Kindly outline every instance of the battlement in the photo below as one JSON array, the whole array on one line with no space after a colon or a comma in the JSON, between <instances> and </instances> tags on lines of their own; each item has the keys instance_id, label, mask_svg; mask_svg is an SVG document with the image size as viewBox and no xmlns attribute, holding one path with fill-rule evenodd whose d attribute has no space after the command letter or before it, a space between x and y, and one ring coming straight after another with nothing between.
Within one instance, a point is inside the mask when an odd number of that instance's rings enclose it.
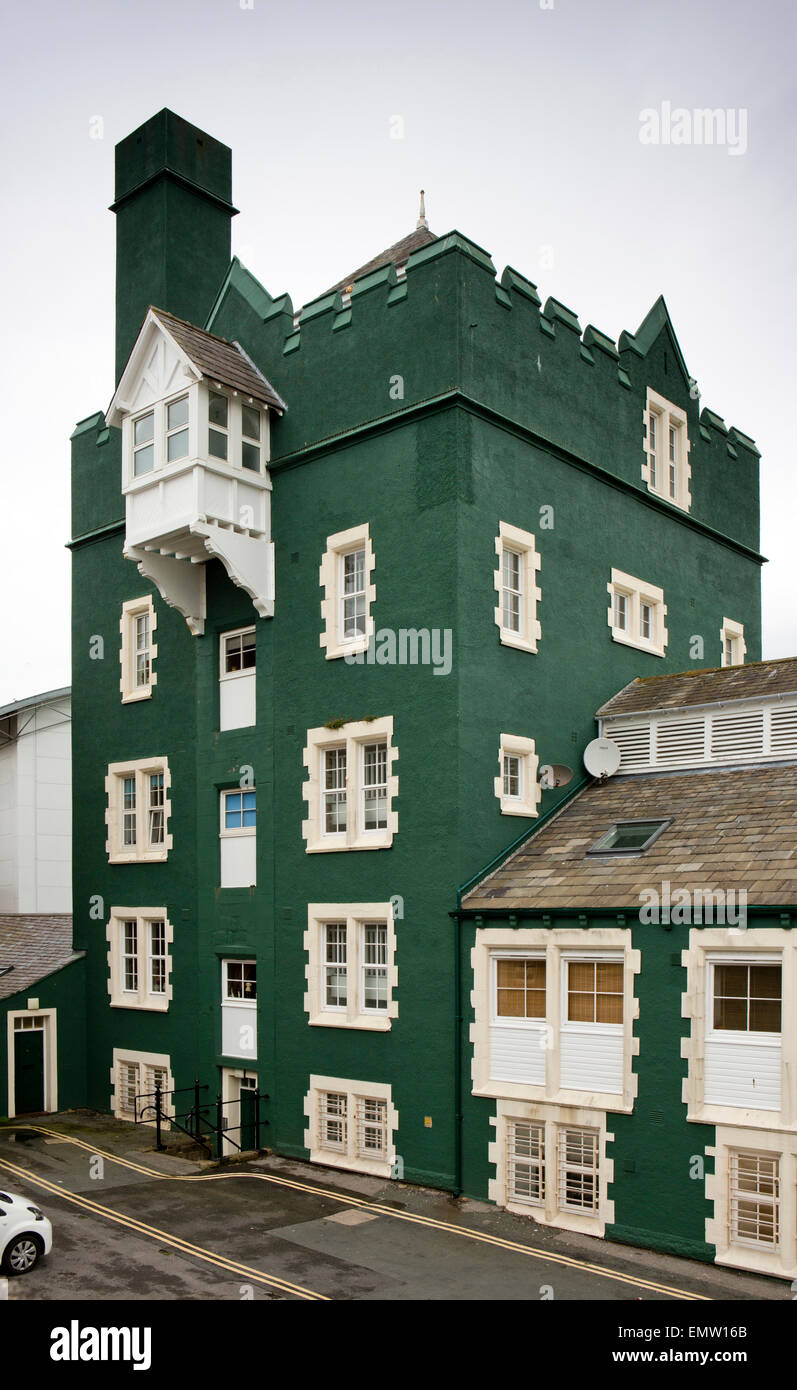
<instances>
[{"instance_id":1,"label":"battlement","mask_svg":"<svg viewBox=\"0 0 797 1390\"><path fill-rule=\"evenodd\" d=\"M508 265L499 278L489 253L455 229L412 253L401 276L391 262L354 280L348 293L336 288L295 310L287 293L273 299L251 273L234 259L205 327L224 336L238 339L288 402L288 413L273 429L273 464L297 460L301 452L450 393L461 393L503 418L508 428L521 427L586 464L599 467L646 493L643 415L649 388L678 407L687 419L693 484L691 515L754 550L758 544L758 452L753 439L709 409L701 410L698 389L688 370L663 298L658 299L635 332L624 330L616 341L590 323L583 330L577 312L550 295L543 304L536 284Z\"/></svg>"}]
</instances>

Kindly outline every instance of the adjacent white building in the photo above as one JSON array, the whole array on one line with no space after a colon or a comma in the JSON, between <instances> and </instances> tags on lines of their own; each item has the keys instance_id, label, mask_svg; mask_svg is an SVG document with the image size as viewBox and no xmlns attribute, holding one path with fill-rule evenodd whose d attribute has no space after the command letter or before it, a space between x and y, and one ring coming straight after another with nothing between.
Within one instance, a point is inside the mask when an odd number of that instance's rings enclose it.
<instances>
[{"instance_id":1,"label":"adjacent white building","mask_svg":"<svg viewBox=\"0 0 797 1390\"><path fill-rule=\"evenodd\" d=\"M72 911L71 868L71 691L68 687L23 699L0 708L0 914L67 914Z\"/></svg>"}]
</instances>

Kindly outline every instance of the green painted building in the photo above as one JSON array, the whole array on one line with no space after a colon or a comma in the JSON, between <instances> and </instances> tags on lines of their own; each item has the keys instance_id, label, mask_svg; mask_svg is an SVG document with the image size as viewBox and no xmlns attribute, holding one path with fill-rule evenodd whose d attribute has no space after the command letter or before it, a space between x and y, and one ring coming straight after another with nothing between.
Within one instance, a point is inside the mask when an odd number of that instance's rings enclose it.
<instances>
[{"instance_id":1,"label":"green painted building","mask_svg":"<svg viewBox=\"0 0 797 1390\"><path fill-rule=\"evenodd\" d=\"M498 277L490 255L457 231L434 237L425 223L297 313L286 293L274 297L230 254L231 152L166 110L117 146L117 383L111 407L79 422L73 434L73 716L75 948L87 951L87 1104L130 1118L139 1095L201 1083L225 1099L233 1143L240 1095L257 1086L275 1152L487 1197L495 1180L495 1102L472 1093L472 961L455 918L459 887L546 817L566 791L557 765L579 770L598 707L636 677L759 660L758 452L750 438L701 406L662 298L617 344L509 267ZM647 1241L651 1227L618 1207L614 1220L625 1239ZM699 1234L678 1245L707 1254Z\"/></svg>"}]
</instances>

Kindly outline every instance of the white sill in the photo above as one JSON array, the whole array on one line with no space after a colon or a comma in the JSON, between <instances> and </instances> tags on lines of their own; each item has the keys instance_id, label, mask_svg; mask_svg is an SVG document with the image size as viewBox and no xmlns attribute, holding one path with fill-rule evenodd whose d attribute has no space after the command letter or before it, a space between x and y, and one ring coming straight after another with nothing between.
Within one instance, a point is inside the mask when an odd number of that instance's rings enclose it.
<instances>
[{"instance_id":1,"label":"white sill","mask_svg":"<svg viewBox=\"0 0 797 1390\"><path fill-rule=\"evenodd\" d=\"M637 640L631 638L623 630L612 627L611 631L613 640L624 645L643 651L658 657L663 658L666 654L663 648L652 643L648 642L641 638Z\"/></svg>"},{"instance_id":2,"label":"white sill","mask_svg":"<svg viewBox=\"0 0 797 1390\"><path fill-rule=\"evenodd\" d=\"M367 635L355 640L345 642L337 641L327 646L324 657L328 660L367 653L371 637Z\"/></svg>"},{"instance_id":3,"label":"white sill","mask_svg":"<svg viewBox=\"0 0 797 1390\"><path fill-rule=\"evenodd\" d=\"M130 693L127 693L122 696L122 704L136 702L145 699L151 698L153 690L152 684Z\"/></svg>"},{"instance_id":4,"label":"white sill","mask_svg":"<svg viewBox=\"0 0 797 1390\"><path fill-rule=\"evenodd\" d=\"M222 682L234 681L247 677L255 678L256 674L256 667L250 667L241 671L235 672L227 672L219 675L220 684Z\"/></svg>"},{"instance_id":5,"label":"white sill","mask_svg":"<svg viewBox=\"0 0 797 1390\"><path fill-rule=\"evenodd\" d=\"M110 1007L153 1012L168 1012L169 1000L158 998L157 1002L153 997L140 999L125 1000L119 997L112 997L110 1001Z\"/></svg>"},{"instance_id":6,"label":"white sill","mask_svg":"<svg viewBox=\"0 0 797 1390\"><path fill-rule=\"evenodd\" d=\"M165 862L168 857L168 849L156 851L152 850L143 852L141 854L110 851L108 862L120 864L151 862Z\"/></svg>"},{"instance_id":7,"label":"white sill","mask_svg":"<svg viewBox=\"0 0 797 1390\"><path fill-rule=\"evenodd\" d=\"M306 845L306 853L333 852L340 852L387 849L391 847L393 837L392 833L380 838L362 837L347 843L344 835L339 839L330 837L314 841Z\"/></svg>"},{"instance_id":8,"label":"white sill","mask_svg":"<svg viewBox=\"0 0 797 1390\"><path fill-rule=\"evenodd\" d=\"M322 1011L310 1017L308 1024L313 1027L324 1027L357 1030L386 1032L391 1030L392 1019L379 1014L379 1016L363 1013L350 1017L344 1013L338 1014L331 1011Z\"/></svg>"},{"instance_id":9,"label":"white sill","mask_svg":"<svg viewBox=\"0 0 797 1390\"><path fill-rule=\"evenodd\" d=\"M688 514L690 510L690 504L686 504L674 499L664 492L653 486L648 481L648 491L659 500L666 502L671 506Z\"/></svg>"},{"instance_id":10,"label":"white sill","mask_svg":"<svg viewBox=\"0 0 797 1390\"><path fill-rule=\"evenodd\" d=\"M537 649L536 642L532 641L525 637L520 633L504 628L500 628L500 638L501 644L513 647L527 652L536 653Z\"/></svg>"},{"instance_id":11,"label":"white sill","mask_svg":"<svg viewBox=\"0 0 797 1390\"><path fill-rule=\"evenodd\" d=\"M310 1150L310 1162L380 1177L390 1177L393 1165L392 1160L360 1158L350 1157L346 1154L321 1148Z\"/></svg>"},{"instance_id":12,"label":"white sill","mask_svg":"<svg viewBox=\"0 0 797 1390\"><path fill-rule=\"evenodd\" d=\"M501 798L500 810L502 815L519 816L530 818L537 818L538 814L537 808L525 803L521 800L509 800Z\"/></svg>"}]
</instances>

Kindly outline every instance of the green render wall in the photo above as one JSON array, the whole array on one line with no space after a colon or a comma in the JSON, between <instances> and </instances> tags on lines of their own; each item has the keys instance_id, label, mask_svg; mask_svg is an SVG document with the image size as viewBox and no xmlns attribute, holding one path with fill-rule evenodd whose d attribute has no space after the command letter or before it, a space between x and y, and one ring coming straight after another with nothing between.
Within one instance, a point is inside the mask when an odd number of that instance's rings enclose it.
<instances>
[{"instance_id":1,"label":"green render wall","mask_svg":"<svg viewBox=\"0 0 797 1390\"><path fill-rule=\"evenodd\" d=\"M497 284L488 258L456 234L412 259L404 285L392 269L369 278L345 311L337 294L308 307L295 334L289 300L273 300L235 263L212 316L213 332L239 339L289 405L273 426L273 532L276 548L276 617L263 621L216 561L207 565L208 621L199 639L122 556L119 435L91 416L74 435L74 536L100 533L74 547L73 753L75 772L75 941L88 949L89 1104L108 1108L113 1047L169 1053L177 1086L220 1082L220 958L250 954L258 959L259 1082L269 1094L270 1145L284 1154L304 1155L304 1100L312 1072L391 1084L399 1116L398 1149L407 1179L444 1186L454 1182L454 930L450 915L458 886L534 822L501 815L493 790L500 732L533 736L542 759L579 767L598 705L634 677L690 667L690 637L705 636L705 665L718 664L722 617L744 621L748 660L761 656L756 450L715 424L700 425L668 323L659 308L644 333L618 358L604 347L588 347L549 303L544 328L532 287L515 275ZM399 827L391 850L307 855L302 837L305 731L333 719L394 716ZM304 1010L307 903L386 901L397 894L405 901L397 948L399 1015L388 1034L310 1027ZM319 565L328 535L367 520L375 553L376 628L451 628L454 664L451 676L434 676L433 669L326 662L320 645ZM166 754L170 762L173 848L164 864L109 866L105 848L105 778L109 762ZM110 1008L105 931L110 907L164 905L174 928L172 1002L166 1015ZM542 559L539 651L535 656L502 646L494 620L495 539L500 519L534 532ZM641 480L643 410L647 383L689 411L694 519L650 497ZM613 565L664 587L670 641L664 661L611 641L606 587ZM257 888L219 889L218 794L251 764L258 789ZM257 727L218 733L218 633L254 621L257 629ZM123 602L150 592L157 612L157 684L150 700L122 706L119 689L119 621ZM637 1196L650 1148L638 1136L643 1109L615 1131L638 1157L635 1175L619 1176L618 1231L663 1229ZM488 1105L469 1096L470 1049L464 1030L465 1190L487 1194ZM640 1096L681 1092L678 1038L667 1033L666 1088L652 1074ZM704 1204L691 1194L671 1238L700 1246ZM678 1145L692 1153L696 1143L668 1101L665 1123L680 1126ZM665 1029L681 1021L668 988ZM554 529L540 529L541 506L553 507ZM104 659L89 655L93 635L104 637ZM88 915L95 894L104 902L102 921ZM657 1052L655 1032L639 1066ZM560 793L544 792L543 812ZM404 399L390 394L401 376Z\"/></svg>"},{"instance_id":2,"label":"green render wall","mask_svg":"<svg viewBox=\"0 0 797 1390\"><path fill-rule=\"evenodd\" d=\"M58 1092L58 1106L60 1110L80 1108L86 1104L86 961L82 959L72 962L15 994L0 1001L0 1118L8 1115L8 1015L12 1012L27 1011L28 998L38 998L38 1010L56 1008Z\"/></svg>"}]
</instances>

